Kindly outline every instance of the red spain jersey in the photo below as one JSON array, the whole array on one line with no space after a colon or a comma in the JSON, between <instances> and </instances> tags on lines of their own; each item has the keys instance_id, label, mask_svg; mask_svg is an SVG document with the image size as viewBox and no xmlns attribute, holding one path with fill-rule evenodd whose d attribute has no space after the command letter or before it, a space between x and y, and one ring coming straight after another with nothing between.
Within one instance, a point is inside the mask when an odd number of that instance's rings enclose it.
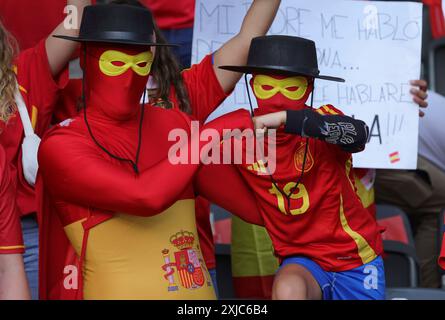
<instances>
[{"instance_id":1,"label":"red spain jersey","mask_svg":"<svg viewBox=\"0 0 445 320\"><path fill-rule=\"evenodd\" d=\"M193 27L194 18L195 12L195 0L165 0L161 1L157 0L143 0L142 2L152 11L156 21L158 25L161 29L176 29L189 28Z\"/></svg>"},{"instance_id":2,"label":"red spain jersey","mask_svg":"<svg viewBox=\"0 0 445 320\"><path fill-rule=\"evenodd\" d=\"M4 150L0 145L0 254L6 254L23 253L24 249L21 228L17 212L17 208L15 204L15 195L16 187L14 181L11 176L10 168L6 160L6 155Z\"/></svg>"},{"instance_id":3,"label":"red spain jersey","mask_svg":"<svg viewBox=\"0 0 445 320\"><path fill-rule=\"evenodd\" d=\"M15 62L17 78L20 90L26 105L35 133L41 137L49 127L58 91L66 82L67 79L65 71L57 84L53 79L46 52L45 42L43 39L35 48L31 48L20 53ZM36 209L34 190L24 179L21 159L21 146L24 136L23 126L18 111L9 120L6 124L2 122L1 127L0 143L5 150L8 163L12 165L11 175L17 184L17 204L21 215L37 211Z\"/></svg>"},{"instance_id":4,"label":"red spain jersey","mask_svg":"<svg viewBox=\"0 0 445 320\"><path fill-rule=\"evenodd\" d=\"M382 253L382 243L375 217L364 208L356 192L353 175L351 154L343 151L337 146L317 139L307 139L300 136L285 134L281 129L277 131L276 152L276 169L272 176L276 184L275 186L266 168L269 164L259 161L251 165L242 165L238 166L243 177L255 194L265 226L273 242L275 253L279 258L294 256L305 256L316 262L326 271L343 271L355 268L373 260ZM286 195L291 192L302 172L306 145L308 140L308 149L303 178L292 194L289 207L287 199L279 190L280 188ZM338 110L331 106L324 106L316 111L322 114L340 114ZM266 139L266 151L268 147Z\"/></svg>"}]
</instances>

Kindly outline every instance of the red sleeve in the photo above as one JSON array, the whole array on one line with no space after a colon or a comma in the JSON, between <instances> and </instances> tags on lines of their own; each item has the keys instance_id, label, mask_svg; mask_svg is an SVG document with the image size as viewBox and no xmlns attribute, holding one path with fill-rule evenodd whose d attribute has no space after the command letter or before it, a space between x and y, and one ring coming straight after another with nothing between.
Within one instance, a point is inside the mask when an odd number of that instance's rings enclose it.
<instances>
[{"instance_id":1,"label":"red sleeve","mask_svg":"<svg viewBox=\"0 0 445 320\"><path fill-rule=\"evenodd\" d=\"M59 200L85 206L91 206L105 210L116 211L141 216L149 216L157 214L163 211L173 204L191 181L199 165L195 164L172 165L167 158L144 171L138 176L126 167L113 164L97 151L97 147L90 141L83 137L61 134L56 131L42 142L39 152L39 168L45 185L50 191L52 196Z\"/></svg>"},{"instance_id":2,"label":"red sleeve","mask_svg":"<svg viewBox=\"0 0 445 320\"><path fill-rule=\"evenodd\" d=\"M183 118L182 123L178 121L177 128L185 130L189 136L186 141L182 140L188 150L189 160L187 164L172 164L167 153L165 158L137 175L126 166L120 166L112 163L104 157L104 153L100 152L90 137L74 131L71 127L63 128L58 128L49 134L41 143L38 156L39 164L39 171L42 175L45 186L51 191L51 195L58 200L80 205L86 205L106 210L115 211L142 216L150 216L160 213L172 205L190 184L200 165L199 161L190 161L194 147L198 145L198 153L208 142L196 141L200 138L199 134L190 134L190 121L183 112L178 111L178 115ZM209 123L204 127L213 129L220 133L225 129L244 128L252 125L247 110L240 110L229 114L225 115ZM219 139L209 144L220 143Z\"/></svg>"},{"instance_id":3,"label":"red sleeve","mask_svg":"<svg viewBox=\"0 0 445 320\"><path fill-rule=\"evenodd\" d=\"M237 169L234 165L219 165L211 164L202 166L197 175L195 182L195 186L198 193L213 203L223 208L247 222L250 223L263 226L264 224L258 209L256 200L251 190L245 183Z\"/></svg>"},{"instance_id":4,"label":"red sleeve","mask_svg":"<svg viewBox=\"0 0 445 320\"><path fill-rule=\"evenodd\" d=\"M161 29L175 29L192 28L193 26L195 11L195 0L165 0L161 1L157 0L142 0L142 3L146 5L152 11L156 21L158 25Z\"/></svg>"},{"instance_id":5,"label":"red sleeve","mask_svg":"<svg viewBox=\"0 0 445 320\"><path fill-rule=\"evenodd\" d=\"M36 134L42 136L49 127L54 110L58 97L59 90L65 87L68 81L68 69L65 69L55 80L52 75L49 64L45 44L46 38L38 43L36 47L28 49L19 54L15 62L18 82L22 95L27 106L30 117L35 127Z\"/></svg>"},{"instance_id":6,"label":"red sleeve","mask_svg":"<svg viewBox=\"0 0 445 320\"><path fill-rule=\"evenodd\" d=\"M15 202L15 184L11 178L9 168L7 165L4 149L0 147L0 224L0 254L9 254L22 253L24 252L24 248L20 223L19 216Z\"/></svg>"},{"instance_id":7,"label":"red sleeve","mask_svg":"<svg viewBox=\"0 0 445 320\"><path fill-rule=\"evenodd\" d=\"M203 123L214 110L227 98L230 93L225 93L218 80L214 71L213 66L213 55L208 55L198 64L193 65L190 69L184 70L182 73L185 85L187 89L191 105L193 115L199 122Z\"/></svg>"}]
</instances>

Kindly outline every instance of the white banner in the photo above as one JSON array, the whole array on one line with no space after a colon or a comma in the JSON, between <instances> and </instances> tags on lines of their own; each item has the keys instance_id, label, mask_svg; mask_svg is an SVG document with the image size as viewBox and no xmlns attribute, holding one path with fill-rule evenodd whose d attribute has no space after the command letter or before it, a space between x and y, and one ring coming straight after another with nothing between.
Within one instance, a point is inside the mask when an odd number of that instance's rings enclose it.
<instances>
[{"instance_id":1,"label":"white banner","mask_svg":"<svg viewBox=\"0 0 445 320\"><path fill-rule=\"evenodd\" d=\"M314 108L329 103L351 116L366 121L371 130L370 140L365 151L354 156L355 167L413 169L417 166L418 130L418 106L413 103L409 92L410 88L409 80L420 78L421 37L422 33L422 5L418 3L404 2L383 2L340 0L283 0L278 14L269 34L293 35L310 39L316 41L320 74L336 76L346 79L346 84L317 80L314 98ZM226 0L197 0L192 62L197 63L206 55L215 51L239 31L244 17L252 1ZM243 79L237 86L234 92L212 116L212 118L239 108L248 108L248 100Z\"/></svg>"}]
</instances>

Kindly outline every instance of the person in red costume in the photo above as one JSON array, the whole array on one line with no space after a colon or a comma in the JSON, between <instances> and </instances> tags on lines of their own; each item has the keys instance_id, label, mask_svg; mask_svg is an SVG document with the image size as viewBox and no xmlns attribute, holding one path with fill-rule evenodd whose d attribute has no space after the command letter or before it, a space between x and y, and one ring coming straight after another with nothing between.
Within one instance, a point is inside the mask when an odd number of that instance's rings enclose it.
<instances>
[{"instance_id":1,"label":"person in red costume","mask_svg":"<svg viewBox=\"0 0 445 320\"><path fill-rule=\"evenodd\" d=\"M239 33L215 53L206 57L199 63L180 73L177 63L167 47L157 47L154 57L150 84L155 84L155 88L148 91L146 102L160 106L178 108L190 114L202 124L208 116L228 95L241 76L216 68L221 64L230 62L235 63L242 63L247 57L250 39L258 35L265 34L270 26L278 8L280 1L255 0L245 17L242 27ZM200 242L200 247L203 252L204 260L212 276L213 283L216 284L216 278L214 272L215 262L211 231L208 212L202 204L204 199L198 197L196 203L196 216L198 223L198 231ZM76 84L70 88L76 87L76 90L64 91L64 108L58 108L55 117L56 121L62 121L68 116L74 116L77 112L77 103L81 90L81 81L76 80ZM118 0L111 2L117 4L125 4L142 7L140 2L132 0ZM154 25L155 36L158 42L166 43L158 28ZM51 278L56 273L50 272L43 272L41 278ZM43 281L51 283L57 281L52 279ZM58 279L57 273L54 277Z\"/></svg>"},{"instance_id":2,"label":"person in red costume","mask_svg":"<svg viewBox=\"0 0 445 320\"><path fill-rule=\"evenodd\" d=\"M198 189L210 200L224 207L233 206L240 194L255 198L259 210L243 213L240 217L248 221L265 226L272 240L276 256L281 260L281 266L275 277L272 295L273 299L383 299L385 289L381 239L375 219L363 206L357 194L352 177L352 163L351 152L363 151L368 135L368 128L364 122L345 116L333 106L327 105L315 110L305 104L313 89L315 77L335 81L345 81L338 78L319 75L315 46L314 42L303 38L282 36L257 37L252 41L247 66L221 66L227 70L254 74L250 82L259 106L254 112L254 121L256 129L277 128L275 172L271 171L273 156L257 158L256 165L243 164L235 166L202 166L197 181ZM215 191L207 181L222 175L227 176ZM238 181L236 191L233 185L233 181Z\"/></svg>"},{"instance_id":3,"label":"person in red costume","mask_svg":"<svg viewBox=\"0 0 445 320\"><path fill-rule=\"evenodd\" d=\"M0 38L2 50L2 55L0 63L3 71L1 76L0 109L1 120L0 125L0 143L5 151L7 161L11 168L12 181L17 185L17 213L22 216L25 244L27 249L25 253L25 265L33 298L37 299L38 235L38 228L33 214L36 210L35 195L33 186L38 166L37 161L37 151L41 136L45 133L49 126L58 92L66 83L66 74L63 70L76 48L76 44L63 46L63 41L52 37L40 40L38 44L17 54L17 49L13 38L4 26L0 24ZM68 30L61 21L54 31L61 34L72 35L78 34L74 20ZM68 0L65 4L73 5L77 7L78 18L81 18L82 7L90 3L86 0ZM5 117L5 113L10 113L11 117Z\"/></svg>"},{"instance_id":4,"label":"person in red costume","mask_svg":"<svg viewBox=\"0 0 445 320\"><path fill-rule=\"evenodd\" d=\"M190 130L190 118L177 107L173 107L164 101L140 106L139 102L150 74L156 70L154 61L162 46L152 40L151 13L146 9L122 5L88 6L83 19L80 38L64 38L83 42L82 63L84 72L85 106L83 114L59 124L43 141L39 154L41 177L38 184L41 197L42 240L41 279L41 299L87 298L101 299L192 298L213 298L214 294L210 279L197 244L194 210L194 193L191 181L200 164L172 165L167 157L173 142L168 139L170 131L176 129ZM211 56L182 76L191 102L213 98L202 95L201 89L205 87L197 78L203 68L211 65ZM242 110L233 115L218 119L207 125L218 129L251 127L251 121L247 113ZM239 76L233 77L228 73L209 72L206 86L214 85L219 93L227 86L233 87ZM250 14L279 5L256 0ZM210 110L194 109L197 119ZM214 62L226 60L217 54ZM156 55L150 48L156 45ZM222 48L220 54L227 52L227 48ZM264 24L270 24L272 19L267 19ZM128 33L122 38L122 29ZM43 277L52 274L51 280Z\"/></svg>"},{"instance_id":5,"label":"person in red costume","mask_svg":"<svg viewBox=\"0 0 445 320\"><path fill-rule=\"evenodd\" d=\"M29 289L24 268L23 259L24 248L19 218L15 204L15 185L12 180L4 149L0 145L0 240L0 300L9 299L30 299Z\"/></svg>"}]
</instances>

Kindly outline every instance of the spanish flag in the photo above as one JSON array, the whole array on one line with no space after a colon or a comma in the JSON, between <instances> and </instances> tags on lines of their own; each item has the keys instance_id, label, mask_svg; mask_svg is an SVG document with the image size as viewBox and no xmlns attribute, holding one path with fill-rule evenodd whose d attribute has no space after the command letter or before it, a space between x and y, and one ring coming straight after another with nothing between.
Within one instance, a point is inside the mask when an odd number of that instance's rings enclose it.
<instances>
[{"instance_id":1,"label":"spanish flag","mask_svg":"<svg viewBox=\"0 0 445 320\"><path fill-rule=\"evenodd\" d=\"M393 164L399 162L400 160L399 152L394 152L390 154L389 155L389 156L391 164Z\"/></svg>"},{"instance_id":2,"label":"spanish flag","mask_svg":"<svg viewBox=\"0 0 445 320\"><path fill-rule=\"evenodd\" d=\"M246 299L269 299L271 298L274 275L279 267L278 260L273 254L273 249L272 242L265 228L247 223L233 215L232 222L232 270L234 289L237 298Z\"/></svg>"}]
</instances>

